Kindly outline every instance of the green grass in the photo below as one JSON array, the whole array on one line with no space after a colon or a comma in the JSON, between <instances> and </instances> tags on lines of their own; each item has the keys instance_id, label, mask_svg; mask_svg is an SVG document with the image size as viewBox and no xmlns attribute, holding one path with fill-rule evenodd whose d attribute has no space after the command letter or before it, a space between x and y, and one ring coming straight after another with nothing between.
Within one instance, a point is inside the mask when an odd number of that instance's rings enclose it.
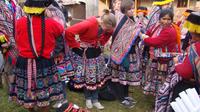
<instances>
[{"instance_id":1,"label":"green grass","mask_svg":"<svg viewBox=\"0 0 200 112\"><path fill-rule=\"evenodd\" d=\"M93 109L92 108L91 112L152 112L153 107L152 107L154 103L154 97L150 96L146 96L142 93L142 89L137 87L137 88L134 87L133 89L131 86L130 92L130 96L137 100L136 106L131 109L126 108L120 105L121 104L117 101L109 101L111 102L105 101L101 101L101 102L105 107L105 109L100 111L101 110ZM8 96L4 89L0 89L0 112L28 112L28 111L17 105L12 102L9 102L8 100ZM78 93L72 92L68 90L67 89L68 98L69 102L72 102L82 107L85 107L85 103L84 96L82 93ZM55 112L55 110L51 110L51 112Z\"/></svg>"}]
</instances>

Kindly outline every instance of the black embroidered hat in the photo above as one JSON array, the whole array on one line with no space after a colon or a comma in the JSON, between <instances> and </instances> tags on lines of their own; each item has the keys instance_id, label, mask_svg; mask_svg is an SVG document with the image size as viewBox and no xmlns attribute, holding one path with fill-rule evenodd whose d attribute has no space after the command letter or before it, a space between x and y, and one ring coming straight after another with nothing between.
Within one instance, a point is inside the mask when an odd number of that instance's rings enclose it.
<instances>
[{"instance_id":1,"label":"black embroidered hat","mask_svg":"<svg viewBox=\"0 0 200 112\"><path fill-rule=\"evenodd\" d=\"M190 33L195 33L200 34L200 12L192 12L188 17L186 20L185 24L184 22L184 27L188 29L188 31L192 32Z\"/></svg>"},{"instance_id":2,"label":"black embroidered hat","mask_svg":"<svg viewBox=\"0 0 200 112\"><path fill-rule=\"evenodd\" d=\"M26 0L26 3L25 1L23 9L25 13L32 14L41 14L45 9L47 7L54 1L52 0Z\"/></svg>"}]
</instances>

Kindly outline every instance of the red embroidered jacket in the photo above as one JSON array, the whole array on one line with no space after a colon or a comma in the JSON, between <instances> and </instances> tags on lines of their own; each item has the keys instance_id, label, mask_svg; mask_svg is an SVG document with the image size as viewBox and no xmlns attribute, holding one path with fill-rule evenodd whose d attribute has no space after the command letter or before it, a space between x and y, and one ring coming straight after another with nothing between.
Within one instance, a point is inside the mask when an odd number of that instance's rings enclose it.
<instances>
[{"instance_id":1,"label":"red embroidered jacket","mask_svg":"<svg viewBox=\"0 0 200 112\"><path fill-rule=\"evenodd\" d=\"M44 51L42 55L44 57L48 59L49 59L52 51L54 50L55 46L55 42L57 37L62 36L60 35L64 32L64 28L58 23L52 19L50 18L46 18L45 21L45 36ZM34 56L31 49L29 40L28 36L27 25L27 18L25 17L23 17L19 19L16 24L16 41L17 47L19 51L19 55L26 58L34 58ZM42 28L41 22L41 18L37 16L33 16L32 20L33 22L33 32L35 44L38 55L41 55L39 54L41 50L42 33L41 26Z\"/></svg>"},{"instance_id":2,"label":"red embroidered jacket","mask_svg":"<svg viewBox=\"0 0 200 112\"><path fill-rule=\"evenodd\" d=\"M99 25L97 21L96 17L92 17L88 19L76 24L72 26L67 28L65 32L65 37L67 41L67 44L72 48L79 48L80 46L80 42L79 42L75 39L75 35L79 35L80 40L81 42L85 42L94 45L92 46L97 46L98 40L102 46L103 45L109 40L109 39L112 33L107 33L103 32L98 38L98 33Z\"/></svg>"}]
</instances>

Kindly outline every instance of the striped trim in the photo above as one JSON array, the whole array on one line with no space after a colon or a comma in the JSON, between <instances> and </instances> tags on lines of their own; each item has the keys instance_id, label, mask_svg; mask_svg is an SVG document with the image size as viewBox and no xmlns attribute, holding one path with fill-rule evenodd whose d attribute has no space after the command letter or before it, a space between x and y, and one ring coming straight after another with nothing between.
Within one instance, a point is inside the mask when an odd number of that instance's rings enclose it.
<instances>
[{"instance_id":1,"label":"striped trim","mask_svg":"<svg viewBox=\"0 0 200 112\"><path fill-rule=\"evenodd\" d=\"M43 6L42 8L36 7L30 7L24 6L23 9L25 13L32 14L40 14L44 12L45 8Z\"/></svg>"}]
</instances>

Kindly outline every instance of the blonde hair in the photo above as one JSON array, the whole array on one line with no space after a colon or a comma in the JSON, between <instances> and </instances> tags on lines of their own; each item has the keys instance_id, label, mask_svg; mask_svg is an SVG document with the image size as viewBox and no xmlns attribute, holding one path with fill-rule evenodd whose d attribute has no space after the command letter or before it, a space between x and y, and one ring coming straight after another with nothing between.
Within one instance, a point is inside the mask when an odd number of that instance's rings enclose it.
<instances>
[{"instance_id":1,"label":"blonde hair","mask_svg":"<svg viewBox=\"0 0 200 112\"><path fill-rule=\"evenodd\" d=\"M110 13L110 11L106 9L103 10L103 15L101 17L102 22L107 25L109 25L113 27L117 26L116 25L116 19L114 15L115 14Z\"/></svg>"}]
</instances>

